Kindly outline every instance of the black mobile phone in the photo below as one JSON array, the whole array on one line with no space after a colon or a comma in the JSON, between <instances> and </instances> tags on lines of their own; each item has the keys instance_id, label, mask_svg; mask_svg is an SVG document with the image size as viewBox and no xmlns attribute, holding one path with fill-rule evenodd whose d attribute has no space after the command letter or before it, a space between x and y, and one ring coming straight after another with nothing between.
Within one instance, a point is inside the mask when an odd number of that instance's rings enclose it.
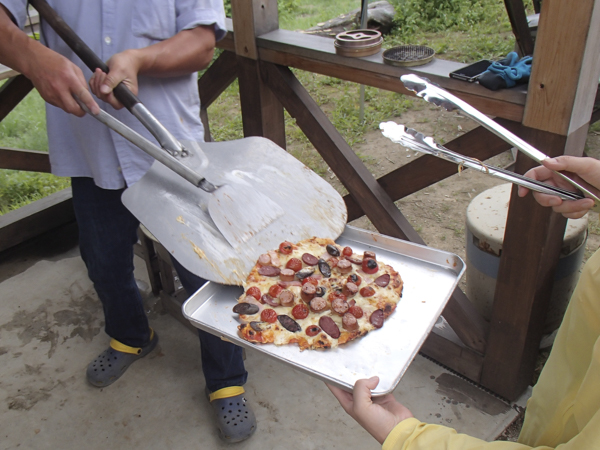
<instances>
[{"instance_id":1,"label":"black mobile phone","mask_svg":"<svg viewBox=\"0 0 600 450\"><path fill-rule=\"evenodd\" d=\"M492 63L492 61L488 60L481 60L477 62L470 65L468 65L449 74L450 77L453 78L469 82L475 82L480 77L483 72L485 72Z\"/></svg>"}]
</instances>

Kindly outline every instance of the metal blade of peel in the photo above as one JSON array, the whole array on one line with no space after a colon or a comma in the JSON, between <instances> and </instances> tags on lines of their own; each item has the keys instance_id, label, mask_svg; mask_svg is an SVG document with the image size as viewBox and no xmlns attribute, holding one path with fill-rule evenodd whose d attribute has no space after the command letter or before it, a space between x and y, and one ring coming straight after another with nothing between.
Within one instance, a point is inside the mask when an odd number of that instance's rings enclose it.
<instances>
[{"instance_id":1,"label":"metal blade of peel","mask_svg":"<svg viewBox=\"0 0 600 450\"><path fill-rule=\"evenodd\" d=\"M236 248L269 225L284 214L283 210L275 203L265 195L257 192L252 192L247 186L239 185L235 188L229 185L217 187L209 183L212 189L203 189L211 194L208 204L208 213L222 235L232 247ZM207 159L197 146L192 144L194 152L182 159L193 159L195 165L194 170L182 163L180 159L174 157L101 109L99 114L93 114L76 96L75 98L84 111L113 130L156 159L193 185L193 189L202 188L203 183L207 183L206 179L196 171L198 168L205 169L207 165Z\"/></svg>"},{"instance_id":2,"label":"metal blade of peel","mask_svg":"<svg viewBox=\"0 0 600 450\"><path fill-rule=\"evenodd\" d=\"M450 93L441 88L430 83L428 79L422 78L414 74L402 75L401 80L407 89L416 93L416 95L433 104L442 107L448 111L459 110L472 119L499 137L527 155L540 164L549 157L488 117L467 103ZM555 172L563 179L581 191L594 201L594 205L591 211L600 212L600 198L586 187L568 177L568 176L560 172Z\"/></svg>"},{"instance_id":3,"label":"metal blade of peel","mask_svg":"<svg viewBox=\"0 0 600 450\"><path fill-rule=\"evenodd\" d=\"M284 210L267 196L240 185L231 185L225 184L212 193L208 206L208 212L219 230L232 247L237 248L242 245L259 232L267 227L284 214Z\"/></svg>"}]
</instances>

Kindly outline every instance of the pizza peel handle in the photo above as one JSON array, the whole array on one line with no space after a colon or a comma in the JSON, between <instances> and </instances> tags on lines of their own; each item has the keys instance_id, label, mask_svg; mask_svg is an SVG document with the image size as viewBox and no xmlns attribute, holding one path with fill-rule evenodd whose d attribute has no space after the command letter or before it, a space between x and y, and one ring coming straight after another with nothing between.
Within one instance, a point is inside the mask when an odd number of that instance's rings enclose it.
<instances>
[{"instance_id":1,"label":"pizza peel handle","mask_svg":"<svg viewBox=\"0 0 600 450\"><path fill-rule=\"evenodd\" d=\"M130 141L194 185L211 194L206 206L211 217L218 229L233 248L238 247L284 214L284 210L265 195L257 192L249 192L247 186L233 184L216 186L198 173L198 169L205 173L210 163L199 145L194 145L194 155L201 163L194 162L194 170L186 170L183 162L188 155L188 151L150 112L141 102L124 84L120 83L114 90L115 97L151 132L164 150L174 157L181 157L181 162L173 158L158 158L156 153L148 151L148 146L141 146L135 141ZM93 73L98 68L108 74L109 68L62 19L45 0L31 0L30 2L53 29L82 60ZM187 193L188 199L194 205L198 204L196 192L190 188ZM95 118L110 126L107 122L94 115Z\"/></svg>"}]
</instances>

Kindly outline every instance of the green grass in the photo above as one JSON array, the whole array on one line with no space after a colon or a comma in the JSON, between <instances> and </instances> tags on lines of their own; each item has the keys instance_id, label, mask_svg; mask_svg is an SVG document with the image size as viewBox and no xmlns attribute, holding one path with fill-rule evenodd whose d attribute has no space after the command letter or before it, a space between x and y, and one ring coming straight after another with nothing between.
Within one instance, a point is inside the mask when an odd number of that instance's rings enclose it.
<instances>
[{"instance_id":1,"label":"green grass","mask_svg":"<svg viewBox=\"0 0 600 450\"><path fill-rule=\"evenodd\" d=\"M44 101L34 89L0 124L0 146L11 148L26 149L42 151L47 151L48 145L46 130ZM0 170L0 214L4 214L9 211L15 209L70 186L70 182L68 178L57 177L51 174L8 170Z\"/></svg>"},{"instance_id":2,"label":"green grass","mask_svg":"<svg viewBox=\"0 0 600 450\"><path fill-rule=\"evenodd\" d=\"M499 0L387 0L395 6L396 14L393 32L384 39L384 49L399 44L423 44L434 48L438 58L467 62L483 59L499 59L514 49L514 40L503 2ZM340 132L350 146L363 142L365 133L378 127L380 122L400 115L409 109L422 107L421 102L398 94L369 87L365 87L364 122L359 119L359 100L360 86L333 78L295 70L296 76ZM0 123L0 146L45 151L47 146L43 101L35 90ZM68 181L50 175L0 170L0 214L68 186ZM360 7L361 0L278 0L280 28L295 30L306 29ZM211 131L215 140L231 140L243 137L242 125L237 82L235 82L208 109ZM327 166L287 112L285 118L287 142L292 154L323 177L327 172ZM226 0L226 11L230 11L230 3ZM528 4L529 12L533 8Z\"/></svg>"}]
</instances>

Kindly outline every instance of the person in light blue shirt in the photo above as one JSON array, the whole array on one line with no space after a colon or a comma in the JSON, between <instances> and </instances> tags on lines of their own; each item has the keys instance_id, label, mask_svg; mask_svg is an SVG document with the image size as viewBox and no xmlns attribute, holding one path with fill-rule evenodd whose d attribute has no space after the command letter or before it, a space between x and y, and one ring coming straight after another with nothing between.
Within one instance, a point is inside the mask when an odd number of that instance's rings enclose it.
<instances>
[{"instance_id":1,"label":"person in light blue shirt","mask_svg":"<svg viewBox=\"0 0 600 450\"><path fill-rule=\"evenodd\" d=\"M105 331L111 338L109 347L89 364L86 375L92 385L100 387L108 386L119 378L133 362L151 352L159 339L150 327L133 274L133 246L137 241L138 220L121 204L121 193L144 175L153 163L152 158L93 118L86 115L74 99L75 94L95 114L101 108L149 139L153 139L148 132L114 97L112 90L121 82L128 86L165 127L179 140L203 141L204 131L199 117L200 103L197 82L197 71L206 68L212 59L216 42L226 34L223 0L86 0L47 0L66 22L109 67L109 73L91 72L46 23L42 22L42 43L30 38L22 31L27 17L27 0L0 0L0 63L17 70L29 78L47 103L46 109L50 160L54 175L71 177L75 212L80 232L80 252L103 306L106 324ZM247 378L241 348L199 330L203 371L206 381L206 392L215 412L231 402L239 403L243 413L240 418L214 414L222 436L228 443L247 439L257 429L254 414L246 402L243 386ZM190 294L196 291L204 282L174 261L183 285ZM90 86L98 101L89 92L87 79Z\"/></svg>"}]
</instances>

